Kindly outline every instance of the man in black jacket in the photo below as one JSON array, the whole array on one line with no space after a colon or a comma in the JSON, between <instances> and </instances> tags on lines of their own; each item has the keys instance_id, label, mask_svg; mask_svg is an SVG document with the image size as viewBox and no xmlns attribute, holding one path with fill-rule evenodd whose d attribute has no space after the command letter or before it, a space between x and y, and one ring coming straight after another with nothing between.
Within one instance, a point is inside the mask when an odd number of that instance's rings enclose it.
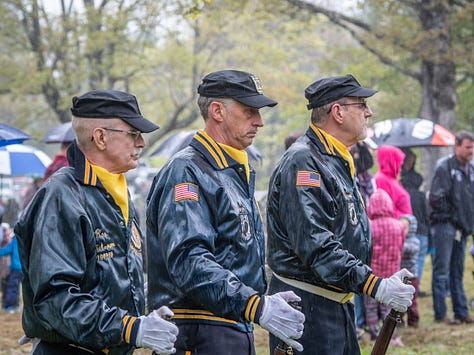
<instances>
[{"instance_id":1,"label":"man in black jacket","mask_svg":"<svg viewBox=\"0 0 474 355\"><path fill-rule=\"evenodd\" d=\"M356 171L349 147L366 137L367 122L372 112L365 99L375 94L375 90L362 87L352 75L322 78L310 85L304 93L309 102L308 109L312 109L310 126L305 135L296 141L283 155L270 180L268 199L268 263L274 273L270 285L269 293L291 289L302 298L301 305L306 317L305 330L301 342L305 350L304 354L343 354L352 355L360 353L354 319L354 308L350 300L354 293L367 295L402 312L406 311L413 297L414 287L401 282L405 276L412 275L406 270L401 270L389 278L381 278L373 274L370 267L372 243L371 230L355 177ZM271 350L275 345L277 339L271 335Z\"/></svg>"},{"instance_id":2,"label":"man in black jacket","mask_svg":"<svg viewBox=\"0 0 474 355\"><path fill-rule=\"evenodd\" d=\"M258 324L297 349L303 349L297 341L303 333L304 314L290 307L287 302L300 300L293 292L282 292L272 295L266 295L264 236L260 212L254 197L255 185L255 172L249 164L246 150L263 124L259 109L266 106L275 106L277 102L265 96L259 79L253 74L236 70L222 70L206 75L198 88L198 104L206 127L197 132L189 146L173 156L155 177L148 197L147 222L149 305L156 308L167 304L175 313L173 320L179 326L179 335L176 344L177 354L228 355L254 355L253 322Z\"/></svg>"},{"instance_id":3,"label":"man in black jacket","mask_svg":"<svg viewBox=\"0 0 474 355\"><path fill-rule=\"evenodd\" d=\"M432 278L433 305L435 321L451 324L470 323L474 321L469 315L467 303L463 285L463 276L467 238L472 232L474 221L474 171L470 162L473 156L474 142L474 136L471 132L461 131L456 134L454 151L454 155L443 158L438 162L431 186L429 201L431 209L430 218L432 239L434 250ZM447 287L449 287L454 315L454 319L447 317L446 296Z\"/></svg>"},{"instance_id":4,"label":"man in black jacket","mask_svg":"<svg viewBox=\"0 0 474 355\"><path fill-rule=\"evenodd\" d=\"M59 171L44 183L35 195L15 227L23 273L23 327L27 336L34 339L33 355L85 354L131 354L137 346L147 348L163 354L175 353L173 345L178 331L176 326L163 318L173 314L166 306L143 316L145 305L143 278L142 241L133 204L128 193L124 172L137 167L140 154L146 143L141 133L155 131L159 127L142 116L135 95L113 90L95 90L73 98L72 123L77 138L68 149L69 166Z\"/></svg>"}]
</instances>

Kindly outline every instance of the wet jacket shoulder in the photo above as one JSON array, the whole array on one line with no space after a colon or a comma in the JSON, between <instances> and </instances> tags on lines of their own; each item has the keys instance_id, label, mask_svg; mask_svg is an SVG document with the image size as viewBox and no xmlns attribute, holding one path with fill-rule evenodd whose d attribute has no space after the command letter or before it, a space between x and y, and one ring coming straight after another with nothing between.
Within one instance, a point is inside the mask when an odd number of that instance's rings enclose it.
<instances>
[{"instance_id":1,"label":"wet jacket shoulder","mask_svg":"<svg viewBox=\"0 0 474 355\"><path fill-rule=\"evenodd\" d=\"M266 289L264 266L264 239L260 214L254 198L255 175L253 169L250 174L250 182L247 182L244 166L236 162L208 136L199 130L190 146L171 158L155 178L148 197L147 222L148 278L149 304L153 309L166 304L175 311L175 319L181 317L189 320L185 313L200 310L193 320L200 322L221 322L245 330L247 326L243 313L251 296L257 294L262 295Z\"/></svg>"},{"instance_id":2,"label":"wet jacket shoulder","mask_svg":"<svg viewBox=\"0 0 474 355\"><path fill-rule=\"evenodd\" d=\"M431 210L430 217L431 224L442 223L451 223L466 235L471 234L474 221L474 216L472 212L474 209L474 171L472 166L468 163L469 175L464 172L455 156L451 156L443 158L438 162L433 178L429 195L429 202Z\"/></svg>"},{"instance_id":3,"label":"wet jacket shoulder","mask_svg":"<svg viewBox=\"0 0 474 355\"><path fill-rule=\"evenodd\" d=\"M277 274L334 290L362 292L364 284L371 273L370 265L372 244L370 227L363 203L348 161L337 151L318 128L311 126L303 137L291 146L284 154L271 177L268 198L268 260L270 268Z\"/></svg>"},{"instance_id":4,"label":"wet jacket shoulder","mask_svg":"<svg viewBox=\"0 0 474 355\"><path fill-rule=\"evenodd\" d=\"M27 336L40 338L53 343L70 343L92 349L108 349L108 354L124 354L134 351L131 346L123 342L124 316L131 316L132 324L144 311L143 272L141 250L141 236L134 220L134 208L129 199L129 224L125 223L120 209L94 176L84 157L74 144L75 159L68 168L64 168L52 176L40 189L15 227L24 276L23 281L24 308L23 317L23 326Z\"/></svg>"}]
</instances>

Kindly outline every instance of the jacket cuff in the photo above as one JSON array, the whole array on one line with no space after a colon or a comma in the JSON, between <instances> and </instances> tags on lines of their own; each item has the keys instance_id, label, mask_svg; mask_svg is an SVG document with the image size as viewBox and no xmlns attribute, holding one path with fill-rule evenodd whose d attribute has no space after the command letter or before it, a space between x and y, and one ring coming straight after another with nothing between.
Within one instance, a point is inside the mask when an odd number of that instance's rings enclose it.
<instances>
[{"instance_id":1,"label":"jacket cuff","mask_svg":"<svg viewBox=\"0 0 474 355\"><path fill-rule=\"evenodd\" d=\"M378 277L373 274L370 274L364 285L363 289L363 293L375 299L375 295L382 280L382 278Z\"/></svg>"},{"instance_id":2,"label":"jacket cuff","mask_svg":"<svg viewBox=\"0 0 474 355\"><path fill-rule=\"evenodd\" d=\"M251 296L247 304L247 306L245 312L245 319L252 322L259 324L259 320L262 312L263 311L264 301L264 297L257 296L259 295L257 294L253 294L255 295Z\"/></svg>"},{"instance_id":3,"label":"jacket cuff","mask_svg":"<svg viewBox=\"0 0 474 355\"><path fill-rule=\"evenodd\" d=\"M136 341L137 335L141 320L138 317L126 315L122 320L123 324L122 335L122 340L126 343L136 346Z\"/></svg>"}]
</instances>

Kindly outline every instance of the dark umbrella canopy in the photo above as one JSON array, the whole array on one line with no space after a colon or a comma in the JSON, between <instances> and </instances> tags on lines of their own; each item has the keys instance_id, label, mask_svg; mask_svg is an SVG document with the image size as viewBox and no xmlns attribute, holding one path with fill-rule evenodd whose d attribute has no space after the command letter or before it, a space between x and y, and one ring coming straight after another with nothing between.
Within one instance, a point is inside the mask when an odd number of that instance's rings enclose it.
<instances>
[{"instance_id":1,"label":"dark umbrella canopy","mask_svg":"<svg viewBox=\"0 0 474 355\"><path fill-rule=\"evenodd\" d=\"M368 135L378 146L385 145L390 145L400 147L449 146L454 145L455 139L454 134L444 127L429 120L417 118L398 118L396 119L386 120L375 123L368 131Z\"/></svg>"},{"instance_id":2,"label":"dark umbrella canopy","mask_svg":"<svg viewBox=\"0 0 474 355\"><path fill-rule=\"evenodd\" d=\"M75 137L74 129L73 131L71 122L68 122L63 124L59 125L48 131L42 139L41 142L46 143L66 143L74 141Z\"/></svg>"},{"instance_id":3,"label":"dark umbrella canopy","mask_svg":"<svg viewBox=\"0 0 474 355\"><path fill-rule=\"evenodd\" d=\"M175 133L166 138L150 156L154 157L158 157L169 158L177 152L183 149L188 146L191 142L193 137L196 132L195 129L191 131L183 131ZM255 146L250 146L246 148L249 159L255 161L259 161L263 160L263 155Z\"/></svg>"},{"instance_id":4,"label":"dark umbrella canopy","mask_svg":"<svg viewBox=\"0 0 474 355\"><path fill-rule=\"evenodd\" d=\"M12 144L17 144L21 143L26 140L33 139L33 137L25 133L24 132L4 123L0 123L0 146L4 146Z\"/></svg>"}]
</instances>

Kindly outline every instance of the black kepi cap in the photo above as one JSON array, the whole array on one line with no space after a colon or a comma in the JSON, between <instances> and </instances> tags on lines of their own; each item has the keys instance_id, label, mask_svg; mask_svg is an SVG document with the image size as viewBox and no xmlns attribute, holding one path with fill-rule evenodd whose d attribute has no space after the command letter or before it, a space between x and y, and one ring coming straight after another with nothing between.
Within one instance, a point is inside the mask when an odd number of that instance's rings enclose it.
<instances>
[{"instance_id":1,"label":"black kepi cap","mask_svg":"<svg viewBox=\"0 0 474 355\"><path fill-rule=\"evenodd\" d=\"M309 103L307 106L308 110L313 108L320 107L344 97L361 97L363 98L373 96L377 91L372 89L362 87L353 75L349 74L344 76L336 76L324 78L316 81L307 87L305 91L305 96Z\"/></svg>"},{"instance_id":2,"label":"black kepi cap","mask_svg":"<svg viewBox=\"0 0 474 355\"><path fill-rule=\"evenodd\" d=\"M147 133L155 130L160 127L142 116L135 96L126 92L114 90L93 90L82 95L73 97L71 112L75 117L86 118L119 118L141 132Z\"/></svg>"},{"instance_id":3,"label":"black kepi cap","mask_svg":"<svg viewBox=\"0 0 474 355\"><path fill-rule=\"evenodd\" d=\"M261 108L267 106L273 107L273 106L277 105L277 102L263 94L262 86L258 77L250 73L237 70L223 70L219 71L213 72L204 77L201 84L198 87L198 92L201 96L219 98L231 98L247 106L255 108Z\"/></svg>"}]
</instances>

